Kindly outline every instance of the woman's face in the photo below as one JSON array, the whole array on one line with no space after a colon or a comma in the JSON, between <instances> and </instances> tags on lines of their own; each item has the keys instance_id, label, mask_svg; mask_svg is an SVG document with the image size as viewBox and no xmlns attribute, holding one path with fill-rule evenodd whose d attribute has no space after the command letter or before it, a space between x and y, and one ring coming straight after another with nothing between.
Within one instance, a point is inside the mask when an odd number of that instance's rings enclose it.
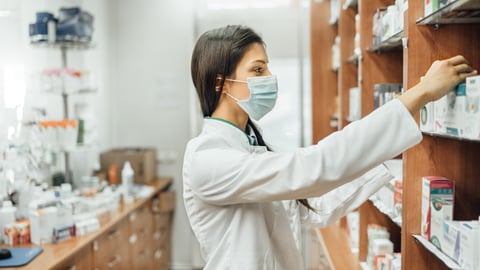
<instances>
[{"instance_id":1,"label":"woman's face","mask_svg":"<svg viewBox=\"0 0 480 270\"><path fill-rule=\"evenodd\" d=\"M238 64L234 73L234 77L229 79L233 79L242 81L246 81L247 77L264 76L272 75L271 74L268 68L268 58L265 49L263 45L259 43L254 43L249 46L244 55L240 60ZM225 81L226 84L228 84L228 92L235 97L240 100L248 99L250 94L247 84L245 83L229 81Z\"/></svg>"}]
</instances>

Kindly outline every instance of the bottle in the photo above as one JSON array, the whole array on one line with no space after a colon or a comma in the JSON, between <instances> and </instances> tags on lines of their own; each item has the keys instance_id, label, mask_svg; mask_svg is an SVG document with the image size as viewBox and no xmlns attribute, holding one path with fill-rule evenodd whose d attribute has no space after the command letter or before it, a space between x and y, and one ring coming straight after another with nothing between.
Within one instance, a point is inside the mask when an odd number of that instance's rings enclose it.
<instances>
[{"instance_id":1,"label":"bottle","mask_svg":"<svg viewBox=\"0 0 480 270\"><path fill-rule=\"evenodd\" d=\"M133 201L133 188L134 172L129 161L125 161L122 171L122 181L124 201L125 203L129 203Z\"/></svg>"},{"instance_id":2,"label":"bottle","mask_svg":"<svg viewBox=\"0 0 480 270\"><path fill-rule=\"evenodd\" d=\"M113 164L111 164L108 168L108 180L111 186L112 185L117 185L118 183L118 169L117 165Z\"/></svg>"}]
</instances>

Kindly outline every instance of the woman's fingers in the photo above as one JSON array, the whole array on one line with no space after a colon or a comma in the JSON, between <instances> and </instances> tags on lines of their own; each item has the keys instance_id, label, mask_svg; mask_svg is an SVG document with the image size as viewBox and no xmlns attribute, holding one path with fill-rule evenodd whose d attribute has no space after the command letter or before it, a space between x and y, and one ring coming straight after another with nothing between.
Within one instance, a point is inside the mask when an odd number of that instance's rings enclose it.
<instances>
[{"instance_id":1,"label":"woman's fingers","mask_svg":"<svg viewBox=\"0 0 480 270\"><path fill-rule=\"evenodd\" d=\"M473 71L472 67L467 64L463 63L464 64L460 64L453 67L457 73L468 73L472 71Z\"/></svg>"},{"instance_id":2,"label":"woman's fingers","mask_svg":"<svg viewBox=\"0 0 480 270\"><path fill-rule=\"evenodd\" d=\"M468 62L462 55L459 55L452 57L447 60L448 62L449 63L455 66L458 65L463 64L467 64L468 66Z\"/></svg>"},{"instance_id":3,"label":"woman's fingers","mask_svg":"<svg viewBox=\"0 0 480 270\"><path fill-rule=\"evenodd\" d=\"M473 71L467 73L465 72L460 73L459 76L462 80L464 80L468 77L473 76L477 74L477 70L473 70Z\"/></svg>"}]
</instances>

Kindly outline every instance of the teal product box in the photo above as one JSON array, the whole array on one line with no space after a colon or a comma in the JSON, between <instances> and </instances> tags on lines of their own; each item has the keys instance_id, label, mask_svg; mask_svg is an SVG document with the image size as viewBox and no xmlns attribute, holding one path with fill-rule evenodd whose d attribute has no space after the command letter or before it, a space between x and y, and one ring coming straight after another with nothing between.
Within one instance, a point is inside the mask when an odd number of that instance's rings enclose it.
<instances>
[{"instance_id":1,"label":"teal product box","mask_svg":"<svg viewBox=\"0 0 480 270\"><path fill-rule=\"evenodd\" d=\"M431 241L432 235L436 235L438 238L442 233L443 220L453 220L454 192L454 183L452 180L438 176L424 176L422 180L421 227L420 230L422 236Z\"/></svg>"},{"instance_id":2,"label":"teal product box","mask_svg":"<svg viewBox=\"0 0 480 270\"><path fill-rule=\"evenodd\" d=\"M480 75L478 76L473 76L466 79L466 95L465 118L465 137L471 139L480 139Z\"/></svg>"}]
</instances>

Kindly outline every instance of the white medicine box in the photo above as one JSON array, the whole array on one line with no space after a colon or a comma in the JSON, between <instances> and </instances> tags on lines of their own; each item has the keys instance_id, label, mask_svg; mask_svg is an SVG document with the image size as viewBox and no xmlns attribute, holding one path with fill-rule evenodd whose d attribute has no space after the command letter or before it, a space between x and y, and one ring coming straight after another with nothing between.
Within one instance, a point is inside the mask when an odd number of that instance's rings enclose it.
<instances>
[{"instance_id":1,"label":"white medicine box","mask_svg":"<svg viewBox=\"0 0 480 270\"><path fill-rule=\"evenodd\" d=\"M420 130L426 132L433 132L434 130L434 119L435 121L434 114L434 102L429 102L421 109L420 114Z\"/></svg>"},{"instance_id":2,"label":"white medicine box","mask_svg":"<svg viewBox=\"0 0 480 270\"><path fill-rule=\"evenodd\" d=\"M459 137L464 137L464 129L465 125L464 120L465 120L466 96L466 83L461 83L456 86L457 87L446 95L446 113L444 121L444 124L447 134Z\"/></svg>"},{"instance_id":3,"label":"white medicine box","mask_svg":"<svg viewBox=\"0 0 480 270\"><path fill-rule=\"evenodd\" d=\"M465 137L472 139L480 139L480 76L474 76L466 79L466 101L465 124Z\"/></svg>"}]
</instances>

